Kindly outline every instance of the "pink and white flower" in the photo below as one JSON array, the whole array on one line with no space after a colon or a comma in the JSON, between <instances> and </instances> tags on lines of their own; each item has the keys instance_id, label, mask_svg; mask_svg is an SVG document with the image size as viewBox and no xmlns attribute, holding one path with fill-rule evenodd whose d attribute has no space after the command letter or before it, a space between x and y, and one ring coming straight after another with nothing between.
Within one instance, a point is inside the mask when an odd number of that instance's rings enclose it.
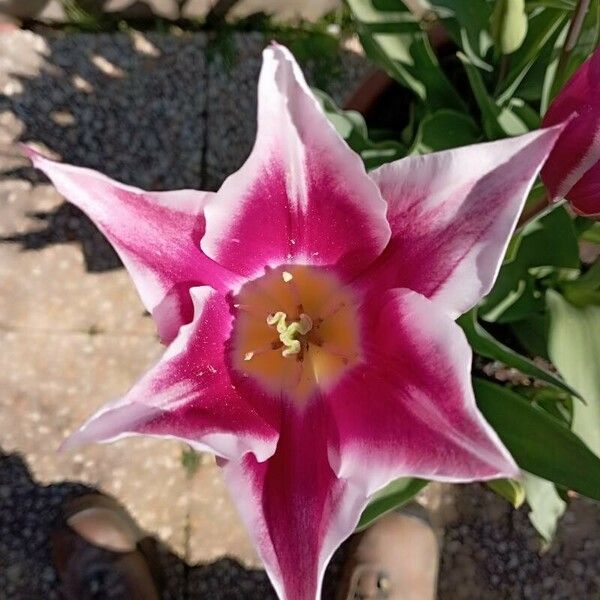
<instances>
[{"instance_id":1,"label":"pink and white flower","mask_svg":"<svg viewBox=\"0 0 600 600\"><path fill-rule=\"evenodd\" d=\"M90 216L118 251L168 347L162 360L123 397L99 411L66 444L110 440L133 434L176 437L217 455L236 502L281 599L312 600L319 597L324 569L335 548L352 532L371 495L397 477L412 476L457 482L519 476L519 468L477 409L470 382L471 351L454 318L471 308L490 290L528 190L561 130L553 128L511 139L400 160L367 174L359 157L352 152L327 121L289 51L274 44L265 50L259 87L257 139L248 161L216 193L189 191L151 193L117 183L94 171L53 162L29 149L33 162L51 178L58 190Z\"/></svg>"},{"instance_id":2,"label":"pink and white flower","mask_svg":"<svg viewBox=\"0 0 600 600\"><path fill-rule=\"evenodd\" d=\"M564 122L568 122L541 172L542 178L553 200L567 199L577 214L600 220L600 48L594 53L575 73L552 102L543 120L543 126L548 127Z\"/></svg>"}]
</instances>

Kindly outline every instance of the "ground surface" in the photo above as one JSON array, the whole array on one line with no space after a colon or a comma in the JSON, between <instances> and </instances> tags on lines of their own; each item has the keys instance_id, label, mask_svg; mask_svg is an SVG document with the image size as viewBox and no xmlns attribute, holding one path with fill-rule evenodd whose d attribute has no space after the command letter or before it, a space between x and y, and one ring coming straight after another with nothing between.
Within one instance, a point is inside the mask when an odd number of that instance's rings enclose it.
<instances>
[{"instance_id":1,"label":"ground surface","mask_svg":"<svg viewBox=\"0 0 600 600\"><path fill-rule=\"evenodd\" d=\"M192 477L181 466L182 447L177 443L138 438L67 453L55 452L62 439L104 402L124 392L162 353L152 326L114 252L86 218L69 205L21 158L16 141L35 141L69 162L97 168L127 183L154 189L185 187L213 189L244 160L253 142L256 81L264 39L260 35L238 36L211 46L204 35L172 37L160 35L44 35L15 31L0 34L0 444L6 455L0 458L0 600L57 597L57 579L50 560L48 535L64 498L93 486L119 498L142 526L161 543L164 567L168 573L167 598L271 598L267 581L230 502L213 461L205 456ZM514 513L483 488L473 487L451 491L434 485L425 499L438 526L446 528L439 598L453 600L476 598L592 599L600 584L600 518L596 506L577 500L564 521L556 543L543 557L525 512ZM360 58L346 53L342 69L329 63L308 65L315 77L327 70L330 92L340 101L352 91L366 67ZM200 562L208 566L188 568Z\"/></svg>"},{"instance_id":2,"label":"ground surface","mask_svg":"<svg viewBox=\"0 0 600 600\"><path fill-rule=\"evenodd\" d=\"M107 13L111 13L130 18L145 18L158 17L168 19L203 19L211 8L217 4L216 0L86 0L89 5L95 6ZM297 18L316 19L342 3L339 0L270 0L238 0L228 13L233 18L243 17L260 12L274 14L281 19ZM61 0L0 0L0 19L3 15L24 19L31 18L50 23L69 21L69 13L64 7L67 3Z\"/></svg>"}]
</instances>

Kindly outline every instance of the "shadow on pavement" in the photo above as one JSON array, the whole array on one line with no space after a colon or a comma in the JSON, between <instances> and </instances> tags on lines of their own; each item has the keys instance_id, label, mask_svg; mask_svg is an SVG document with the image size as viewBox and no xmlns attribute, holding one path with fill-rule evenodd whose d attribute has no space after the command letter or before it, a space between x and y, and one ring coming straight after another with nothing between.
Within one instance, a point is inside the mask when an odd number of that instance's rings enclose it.
<instances>
[{"instance_id":1,"label":"shadow on pavement","mask_svg":"<svg viewBox=\"0 0 600 600\"><path fill-rule=\"evenodd\" d=\"M11 113L23 126L15 142L39 142L64 161L98 170L125 183L152 190L202 187L206 97L206 45L204 37L191 35L184 38L164 35L90 34L66 35L48 31L42 38L44 46L26 44L23 35L3 35L6 59L15 72L8 74L13 86L10 93L0 95L0 113ZM87 270L97 272L118 268L121 264L115 252L85 215L72 205L66 203L50 212L30 215L39 221L41 227L35 230L6 235L0 241L18 243L26 250L40 249L52 244L74 241L81 242ZM4 180L19 179L36 184L48 180L32 167L4 168L0 175Z\"/></svg>"},{"instance_id":2,"label":"shadow on pavement","mask_svg":"<svg viewBox=\"0 0 600 600\"><path fill-rule=\"evenodd\" d=\"M0 451L0 599L7 600L59 599L65 596L52 559L52 534L60 522L63 508L70 499L98 490L76 482L62 482L44 486L35 482L21 456L15 453L5 454ZM143 542L157 556L162 574L162 597L166 600L183 600L188 598L218 600L277 600L264 571L246 568L236 560L226 557L210 564L190 566L154 537L147 537ZM89 565L90 576L94 582L89 598L117 600L130 600L119 591L118 584L113 581L99 552L98 563ZM333 588L340 560L339 554L328 574L324 598L333 597Z\"/></svg>"}]
</instances>

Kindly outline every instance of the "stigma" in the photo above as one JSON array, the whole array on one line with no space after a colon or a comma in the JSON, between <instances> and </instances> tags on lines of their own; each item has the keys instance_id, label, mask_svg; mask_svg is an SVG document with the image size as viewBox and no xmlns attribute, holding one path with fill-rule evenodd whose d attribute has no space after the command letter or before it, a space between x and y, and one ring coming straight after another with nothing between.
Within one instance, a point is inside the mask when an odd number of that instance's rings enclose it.
<instances>
[{"instance_id":1,"label":"stigma","mask_svg":"<svg viewBox=\"0 0 600 600\"><path fill-rule=\"evenodd\" d=\"M288 357L296 355L300 356L304 345L307 343L303 338L313 329L313 322L309 315L301 313L297 321L293 321L288 325L286 324L287 316L285 312L279 311L267 317L266 321L269 326L275 326L279 335L279 340L283 343L282 357Z\"/></svg>"}]
</instances>

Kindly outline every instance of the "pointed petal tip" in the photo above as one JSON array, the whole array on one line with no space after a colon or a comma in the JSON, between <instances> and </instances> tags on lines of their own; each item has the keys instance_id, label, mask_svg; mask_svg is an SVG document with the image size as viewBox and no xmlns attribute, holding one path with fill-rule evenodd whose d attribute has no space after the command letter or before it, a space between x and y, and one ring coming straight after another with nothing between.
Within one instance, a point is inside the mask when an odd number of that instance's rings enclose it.
<instances>
[{"instance_id":1,"label":"pointed petal tip","mask_svg":"<svg viewBox=\"0 0 600 600\"><path fill-rule=\"evenodd\" d=\"M275 40L271 40L268 46L264 49L263 53L265 54L268 52L279 52L284 55L288 58L293 58L293 56L289 49Z\"/></svg>"},{"instance_id":2,"label":"pointed petal tip","mask_svg":"<svg viewBox=\"0 0 600 600\"><path fill-rule=\"evenodd\" d=\"M35 165L36 162L41 159L46 159L43 155L31 145L26 143L19 143L18 146L23 154Z\"/></svg>"},{"instance_id":3,"label":"pointed petal tip","mask_svg":"<svg viewBox=\"0 0 600 600\"><path fill-rule=\"evenodd\" d=\"M66 437L60 444L57 451L61 453L68 452L76 449L86 444L86 440L83 439L81 433L81 429L78 429Z\"/></svg>"},{"instance_id":4,"label":"pointed petal tip","mask_svg":"<svg viewBox=\"0 0 600 600\"><path fill-rule=\"evenodd\" d=\"M35 147L30 143L20 142L18 146L24 156L30 160L34 167L46 173L48 167L59 166L69 166L60 162L60 159L54 159ZM49 154L52 154L51 150Z\"/></svg>"},{"instance_id":5,"label":"pointed petal tip","mask_svg":"<svg viewBox=\"0 0 600 600\"><path fill-rule=\"evenodd\" d=\"M496 442L496 459L493 464L496 471L483 479L487 480L507 478L518 480L522 478L522 471L512 456L506 448L494 429L486 421L486 425L492 437Z\"/></svg>"},{"instance_id":6,"label":"pointed petal tip","mask_svg":"<svg viewBox=\"0 0 600 600\"><path fill-rule=\"evenodd\" d=\"M521 480L523 476L521 470L517 464L511 456L507 464L505 473L499 474L499 479L504 477L516 480Z\"/></svg>"}]
</instances>

